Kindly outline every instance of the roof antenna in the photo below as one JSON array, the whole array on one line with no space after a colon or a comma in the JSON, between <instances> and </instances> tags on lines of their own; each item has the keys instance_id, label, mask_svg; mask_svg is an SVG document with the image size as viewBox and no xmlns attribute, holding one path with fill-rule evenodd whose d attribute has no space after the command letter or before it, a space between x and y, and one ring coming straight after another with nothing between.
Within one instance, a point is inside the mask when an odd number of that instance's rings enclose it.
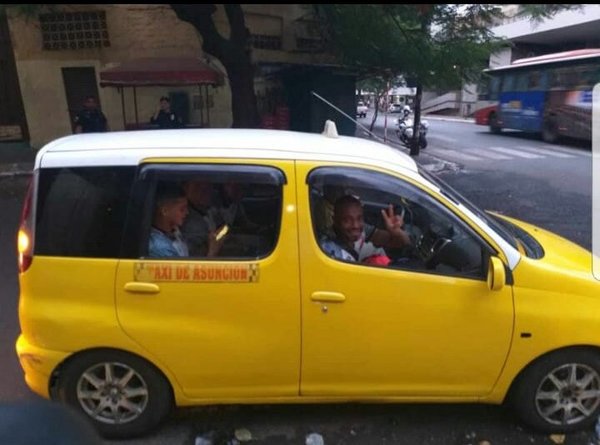
<instances>
[{"instance_id":1,"label":"roof antenna","mask_svg":"<svg viewBox=\"0 0 600 445\"><path fill-rule=\"evenodd\" d=\"M334 121L330 120L326 120L323 133L322 133L325 137L332 138L337 138L339 137L336 126Z\"/></svg>"},{"instance_id":2,"label":"roof antenna","mask_svg":"<svg viewBox=\"0 0 600 445\"><path fill-rule=\"evenodd\" d=\"M354 119L337 107L313 91L311 91L311 94L331 107L349 119L353 122L363 130L369 134L376 140L386 143L396 145L398 145L389 140L387 142L385 139L378 136L370 131L359 122Z\"/></svg>"}]
</instances>

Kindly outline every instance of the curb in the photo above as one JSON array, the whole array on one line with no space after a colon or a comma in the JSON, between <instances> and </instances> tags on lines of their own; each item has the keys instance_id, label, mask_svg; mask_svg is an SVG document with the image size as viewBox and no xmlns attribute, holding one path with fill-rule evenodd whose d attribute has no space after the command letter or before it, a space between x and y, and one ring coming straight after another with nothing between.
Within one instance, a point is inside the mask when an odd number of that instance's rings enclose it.
<instances>
[{"instance_id":1,"label":"curb","mask_svg":"<svg viewBox=\"0 0 600 445\"><path fill-rule=\"evenodd\" d=\"M33 168L33 163L24 163L14 163L0 164L0 178L12 177L21 176L28 176L32 174Z\"/></svg>"},{"instance_id":2,"label":"curb","mask_svg":"<svg viewBox=\"0 0 600 445\"><path fill-rule=\"evenodd\" d=\"M8 178L22 176L30 176L32 173L32 171L28 171L20 170L21 171L16 171L0 172L0 179L3 178Z\"/></svg>"}]
</instances>

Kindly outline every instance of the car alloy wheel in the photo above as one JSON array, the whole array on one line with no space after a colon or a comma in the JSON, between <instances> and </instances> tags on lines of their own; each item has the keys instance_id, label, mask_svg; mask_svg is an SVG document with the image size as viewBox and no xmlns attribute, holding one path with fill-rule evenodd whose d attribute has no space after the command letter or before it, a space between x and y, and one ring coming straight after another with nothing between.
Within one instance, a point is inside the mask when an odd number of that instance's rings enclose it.
<instances>
[{"instance_id":1,"label":"car alloy wheel","mask_svg":"<svg viewBox=\"0 0 600 445\"><path fill-rule=\"evenodd\" d=\"M554 369L545 376L538 387L535 396L535 401L537 412L544 421L556 425L565 425L576 424L586 419L593 414L600 404L600 376L596 370L584 364L570 363Z\"/></svg>"},{"instance_id":2,"label":"car alloy wheel","mask_svg":"<svg viewBox=\"0 0 600 445\"><path fill-rule=\"evenodd\" d=\"M122 363L107 362L94 365L83 373L77 383L77 397L84 411L96 421L109 424L120 424L130 422L138 418L147 406L149 393L147 384L140 374L130 367Z\"/></svg>"},{"instance_id":3,"label":"car alloy wheel","mask_svg":"<svg viewBox=\"0 0 600 445\"><path fill-rule=\"evenodd\" d=\"M166 377L151 363L141 357L122 351L106 349L99 349L81 353L67 360L58 373L57 387L53 397L67 403L81 412L91 420L102 436L109 438L128 438L147 433L157 426L167 416L174 404L172 389Z\"/></svg>"},{"instance_id":4,"label":"car alloy wheel","mask_svg":"<svg viewBox=\"0 0 600 445\"><path fill-rule=\"evenodd\" d=\"M600 354L594 349L582 347L575 347L556 351L541 357L525 368L516 381L509 395L509 400L523 421L538 430L550 433L561 433L580 430L589 427L595 423L600 412Z\"/></svg>"}]
</instances>

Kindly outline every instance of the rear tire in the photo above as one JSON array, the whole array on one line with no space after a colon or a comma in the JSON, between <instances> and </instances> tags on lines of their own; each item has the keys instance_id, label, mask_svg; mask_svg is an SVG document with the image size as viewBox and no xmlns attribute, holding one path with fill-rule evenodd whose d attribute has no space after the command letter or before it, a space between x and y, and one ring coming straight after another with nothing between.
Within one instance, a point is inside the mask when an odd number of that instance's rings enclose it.
<instances>
[{"instance_id":1,"label":"rear tire","mask_svg":"<svg viewBox=\"0 0 600 445\"><path fill-rule=\"evenodd\" d=\"M550 143L554 143L558 141L559 136L556 122L552 118L548 118L544 123L542 133L542 138L545 142Z\"/></svg>"},{"instance_id":2,"label":"rear tire","mask_svg":"<svg viewBox=\"0 0 600 445\"><path fill-rule=\"evenodd\" d=\"M77 356L66 362L59 375L57 396L62 401L70 405L83 414L94 425L101 435L107 438L129 438L149 432L163 420L173 407L173 396L168 381L155 367L141 358L121 351L109 350L96 350Z\"/></svg>"},{"instance_id":3,"label":"rear tire","mask_svg":"<svg viewBox=\"0 0 600 445\"><path fill-rule=\"evenodd\" d=\"M600 355L594 351L582 348L559 351L541 358L525 369L513 389L511 401L518 415L524 422L538 430L550 433L567 432L588 428L595 423L600 413Z\"/></svg>"},{"instance_id":4,"label":"rear tire","mask_svg":"<svg viewBox=\"0 0 600 445\"><path fill-rule=\"evenodd\" d=\"M502 129L498 124L497 116L496 113L492 113L489 117L489 121L490 131L495 134L500 134L502 130Z\"/></svg>"},{"instance_id":5,"label":"rear tire","mask_svg":"<svg viewBox=\"0 0 600 445\"><path fill-rule=\"evenodd\" d=\"M425 136L421 136L419 139L419 144L421 149L423 149L427 148L428 144L428 142Z\"/></svg>"}]
</instances>

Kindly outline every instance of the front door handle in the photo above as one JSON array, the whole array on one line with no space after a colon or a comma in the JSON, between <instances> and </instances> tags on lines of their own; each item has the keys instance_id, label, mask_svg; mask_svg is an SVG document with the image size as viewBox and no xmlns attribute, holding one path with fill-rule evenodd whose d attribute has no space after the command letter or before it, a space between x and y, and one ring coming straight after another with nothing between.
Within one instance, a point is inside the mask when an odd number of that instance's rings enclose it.
<instances>
[{"instance_id":1,"label":"front door handle","mask_svg":"<svg viewBox=\"0 0 600 445\"><path fill-rule=\"evenodd\" d=\"M129 282L125 284L124 289L127 292L136 293L155 294L160 292L160 289L158 285L153 283L139 282Z\"/></svg>"},{"instance_id":2,"label":"front door handle","mask_svg":"<svg viewBox=\"0 0 600 445\"><path fill-rule=\"evenodd\" d=\"M311 296L311 300L317 302L321 302L340 303L345 301L345 295L341 293L333 292L325 292L320 291L314 292Z\"/></svg>"}]
</instances>

